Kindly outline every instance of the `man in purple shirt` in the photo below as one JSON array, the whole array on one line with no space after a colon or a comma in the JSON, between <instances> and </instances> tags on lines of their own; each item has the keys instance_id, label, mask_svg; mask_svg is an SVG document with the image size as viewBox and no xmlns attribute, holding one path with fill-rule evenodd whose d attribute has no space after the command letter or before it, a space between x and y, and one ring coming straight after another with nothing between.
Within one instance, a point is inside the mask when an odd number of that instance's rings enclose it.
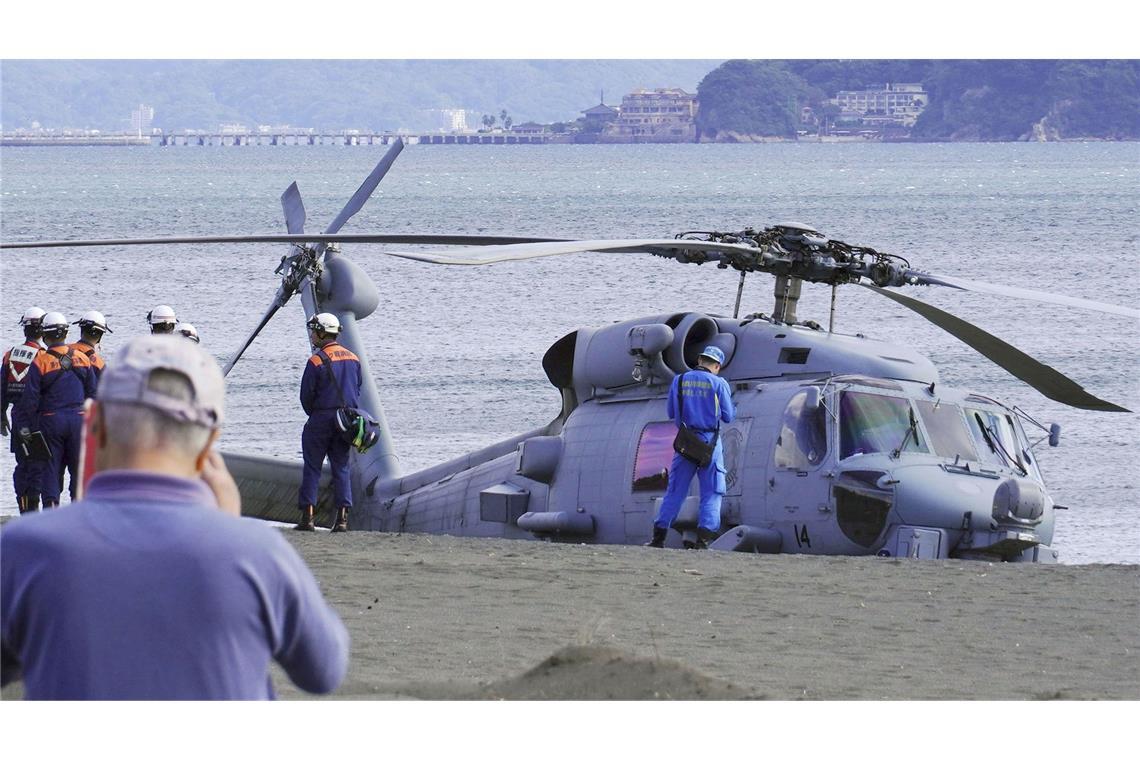
<instances>
[{"instance_id":1,"label":"man in purple shirt","mask_svg":"<svg viewBox=\"0 0 1140 760\"><path fill-rule=\"evenodd\" d=\"M90 442L95 448L95 474L80 501L64 509L27 516L0 530L0 631L2 684L23 678L26 698L63 700L262 699L274 697L268 666L275 659L299 688L318 694L338 687L347 670L349 638L343 623L322 597L312 573L276 528L241 517L238 490L214 446L223 417L224 383L216 362L193 342L148 335L131 341L104 371L92 413Z\"/></svg>"}]
</instances>

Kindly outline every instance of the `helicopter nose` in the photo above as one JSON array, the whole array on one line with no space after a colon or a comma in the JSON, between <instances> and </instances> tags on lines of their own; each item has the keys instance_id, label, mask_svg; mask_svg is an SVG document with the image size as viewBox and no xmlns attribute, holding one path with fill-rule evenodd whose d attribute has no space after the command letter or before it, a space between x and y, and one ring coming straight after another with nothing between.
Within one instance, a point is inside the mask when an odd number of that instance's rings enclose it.
<instances>
[{"instance_id":1,"label":"helicopter nose","mask_svg":"<svg viewBox=\"0 0 1140 760\"><path fill-rule=\"evenodd\" d=\"M994 480L948 473L939 466L919 465L898 467L890 475L894 485L896 514L902 523L951 530L959 530L972 524L976 527L989 526Z\"/></svg>"},{"instance_id":2,"label":"helicopter nose","mask_svg":"<svg viewBox=\"0 0 1140 760\"><path fill-rule=\"evenodd\" d=\"M966 557L973 556L987 558L999 557L1010 560L1056 561L1057 553L1046 544L1051 531L1049 525L1043 525L1051 500L1040 485L1034 482L1005 477L994 490L990 525L983 527L975 527L964 535L957 549L957 556Z\"/></svg>"},{"instance_id":3,"label":"helicopter nose","mask_svg":"<svg viewBox=\"0 0 1140 760\"><path fill-rule=\"evenodd\" d=\"M1048 497L1039 485L1033 482L1007 478L998 485L994 494L992 508L992 517L999 523L1011 523L1019 525L1035 525L1040 522L1045 511Z\"/></svg>"}]
</instances>

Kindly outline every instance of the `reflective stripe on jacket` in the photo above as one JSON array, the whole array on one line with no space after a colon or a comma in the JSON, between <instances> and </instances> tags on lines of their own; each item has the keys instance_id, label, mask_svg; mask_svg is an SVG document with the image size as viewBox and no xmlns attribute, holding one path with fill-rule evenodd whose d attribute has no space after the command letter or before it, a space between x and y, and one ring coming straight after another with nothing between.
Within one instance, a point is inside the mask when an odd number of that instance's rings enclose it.
<instances>
[{"instance_id":1,"label":"reflective stripe on jacket","mask_svg":"<svg viewBox=\"0 0 1140 760\"><path fill-rule=\"evenodd\" d=\"M359 359L353 352L334 342L326 345L321 350L329 359L328 366L324 366L319 351L311 356L305 367L301 382L300 397L301 404L306 414L310 415L317 411L337 409L342 406L354 407L358 405L362 380L362 373ZM330 382L330 367L339 389Z\"/></svg>"}]
</instances>

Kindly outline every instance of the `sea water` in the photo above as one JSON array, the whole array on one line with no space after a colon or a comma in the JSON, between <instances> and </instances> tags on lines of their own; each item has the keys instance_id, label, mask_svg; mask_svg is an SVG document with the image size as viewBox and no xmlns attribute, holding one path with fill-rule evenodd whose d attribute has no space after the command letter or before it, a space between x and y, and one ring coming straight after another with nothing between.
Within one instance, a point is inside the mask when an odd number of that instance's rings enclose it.
<instances>
[{"instance_id":1,"label":"sea water","mask_svg":"<svg viewBox=\"0 0 1140 760\"><path fill-rule=\"evenodd\" d=\"M409 146L345 232L458 233L588 238L667 237L686 230L732 231L784 222L801 222L843 241L897 254L926 271L1133 306L1140 302L1137 202L1140 149L1135 142L1039 144L827 144L580 146ZM360 325L403 468L410 472L544 424L557 415L561 400L542 372L541 357L550 344L573 330L656 313L690 310L731 315L738 281L737 273L642 255L590 253L477 268L441 267L383 256L375 246L348 246L343 251L369 273L381 292L380 307ZM285 232L279 196L295 179L304 198L309 232L325 229L386 149L380 146L180 147L160 148L5 148L0 154L0 224L4 241ZM147 329L145 314L161 303L198 327L205 348L223 362L255 326L278 287L273 270L287 248L279 244L5 250L0 256L0 339L5 347L20 342L19 315L30 304L64 312L72 321L89 308L104 311L114 332L104 339L105 355ZM935 361L943 383L991 395L1063 429L1059 448L1034 448L1059 511L1054 542L1066 563L1140 563L1137 497L1140 417L1073 409L1045 398L911 311L862 288L839 289L836 329L912 346ZM1140 325L1137 320L1042 303L938 288L913 288L907 292L974 323L1069 376L1100 398L1140 411ZM299 377L308 355L300 303L295 298L267 327L231 373L223 448L300 461ZM746 279L742 313L772 310L772 278L753 274ZM827 324L830 288L805 284L799 315ZM9 485L13 458L5 453L0 464L0 515L16 512Z\"/></svg>"}]
</instances>

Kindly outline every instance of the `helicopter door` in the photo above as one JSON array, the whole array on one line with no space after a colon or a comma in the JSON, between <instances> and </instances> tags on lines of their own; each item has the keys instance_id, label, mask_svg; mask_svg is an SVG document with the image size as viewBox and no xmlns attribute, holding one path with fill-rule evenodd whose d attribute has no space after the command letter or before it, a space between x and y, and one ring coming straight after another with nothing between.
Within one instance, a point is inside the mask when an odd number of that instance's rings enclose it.
<instances>
[{"instance_id":1,"label":"helicopter door","mask_svg":"<svg viewBox=\"0 0 1140 760\"><path fill-rule=\"evenodd\" d=\"M812 551L813 544L813 525L830 518L828 480L819 476L819 470L827 455L826 412L820 404L819 388L813 386L801 390L791 397L776 427L768 488L768 515L771 520L790 523L794 537L794 543L785 543L785 548L794 551Z\"/></svg>"}]
</instances>

